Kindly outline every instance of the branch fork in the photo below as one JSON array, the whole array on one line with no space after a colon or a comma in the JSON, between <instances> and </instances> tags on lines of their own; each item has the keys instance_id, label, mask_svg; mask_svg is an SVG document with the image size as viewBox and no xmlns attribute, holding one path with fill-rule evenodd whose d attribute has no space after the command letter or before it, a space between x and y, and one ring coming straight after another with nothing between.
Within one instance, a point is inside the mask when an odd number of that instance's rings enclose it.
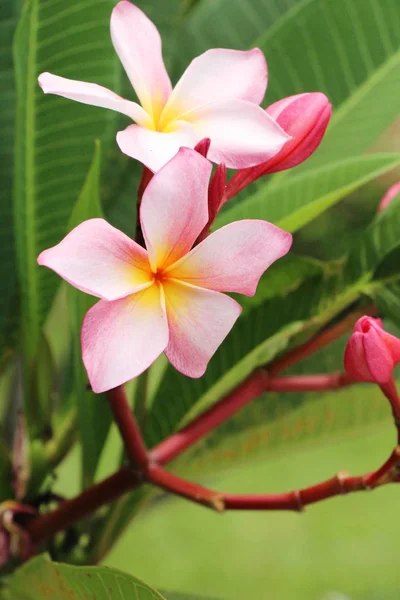
<instances>
[{"instance_id":1,"label":"branch fork","mask_svg":"<svg viewBox=\"0 0 400 600\"><path fill-rule=\"evenodd\" d=\"M91 486L75 498L63 502L54 510L38 516L27 525L26 529L35 545L40 543L98 509L146 483L221 513L226 510L287 510L302 512L306 506L335 496L373 489L382 485L400 482L400 445L395 448L385 463L376 471L360 476L352 476L343 470L331 478L306 488L278 494L230 494L209 489L167 471L164 466L208 434L261 394L270 391L288 392L295 391L318 391L336 389L356 383L347 373L333 373L325 375L311 375L287 377L277 377L281 371L297 363L341 336L351 327L358 314L352 314L306 343L273 362L267 369L257 368L249 377L217 403L179 431L149 450L145 446L141 432L133 414L122 386L108 392L108 398L113 415L122 437L129 466L123 468L106 479ZM382 387L382 391L390 400L396 425L398 429L400 401L394 383Z\"/></svg>"}]
</instances>

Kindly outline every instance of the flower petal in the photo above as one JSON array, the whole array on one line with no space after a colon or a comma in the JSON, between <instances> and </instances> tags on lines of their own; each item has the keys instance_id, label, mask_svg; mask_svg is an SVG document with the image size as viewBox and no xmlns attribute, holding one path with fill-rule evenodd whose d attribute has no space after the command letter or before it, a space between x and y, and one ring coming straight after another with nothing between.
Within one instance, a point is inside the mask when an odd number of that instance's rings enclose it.
<instances>
[{"instance_id":1,"label":"flower petal","mask_svg":"<svg viewBox=\"0 0 400 600\"><path fill-rule=\"evenodd\" d=\"M195 378L201 377L204 373L211 358L231 329L242 311L240 305L233 299L220 293L177 282L168 281L163 285L165 296L168 321L170 334L168 346L165 351L167 357L176 369L185 375Z\"/></svg>"},{"instance_id":2,"label":"flower petal","mask_svg":"<svg viewBox=\"0 0 400 600\"><path fill-rule=\"evenodd\" d=\"M344 360L344 365L347 372L357 381L374 382L374 379L370 372L366 361L365 352L363 341L363 334L359 332L354 332L349 339L345 349Z\"/></svg>"},{"instance_id":3,"label":"flower petal","mask_svg":"<svg viewBox=\"0 0 400 600\"><path fill-rule=\"evenodd\" d=\"M208 158L214 162L219 163L224 162L228 168L244 168L256 165L267 160L276 154L290 138L272 118L261 108L252 103L240 100L212 103L190 114L190 121L199 139L209 137L211 141Z\"/></svg>"},{"instance_id":4,"label":"flower petal","mask_svg":"<svg viewBox=\"0 0 400 600\"><path fill-rule=\"evenodd\" d=\"M122 384L136 377L151 365L166 347L168 342L168 326L159 286L153 284L150 288L125 298L111 302L102 300L89 310L85 317L82 328L82 345L83 359L92 388L97 394Z\"/></svg>"},{"instance_id":5,"label":"flower petal","mask_svg":"<svg viewBox=\"0 0 400 600\"><path fill-rule=\"evenodd\" d=\"M245 100L259 105L264 97L267 85L267 67L264 55L258 48L247 51L242 51L226 49L210 49L192 61L174 88L162 115L162 122L169 122L173 119L179 118L187 112L212 102L220 101Z\"/></svg>"},{"instance_id":6,"label":"flower petal","mask_svg":"<svg viewBox=\"0 0 400 600\"><path fill-rule=\"evenodd\" d=\"M123 0L114 7L111 18L111 38L117 53L144 109L154 118L158 118L171 91L171 83L163 62L161 40L159 33L156 27L140 9L128 1Z\"/></svg>"},{"instance_id":7,"label":"flower petal","mask_svg":"<svg viewBox=\"0 0 400 600\"><path fill-rule=\"evenodd\" d=\"M211 169L211 163L195 151L182 148L175 157L168 162L151 180L146 189L142 199L140 215L143 233L153 269L165 268L180 258L188 252L208 220L208 186Z\"/></svg>"},{"instance_id":8,"label":"flower petal","mask_svg":"<svg viewBox=\"0 0 400 600\"><path fill-rule=\"evenodd\" d=\"M151 126L151 119L139 104L124 99L108 89L96 84L72 80L48 73L42 73L37 80L44 93L57 95L86 104L110 109L128 116L138 123L144 126Z\"/></svg>"},{"instance_id":9,"label":"flower petal","mask_svg":"<svg viewBox=\"0 0 400 600\"><path fill-rule=\"evenodd\" d=\"M394 367L394 363L392 355L389 349L384 342L379 332L372 326L367 333L363 334L363 345L365 353L366 362L373 380L379 384L387 383L391 378Z\"/></svg>"},{"instance_id":10,"label":"flower petal","mask_svg":"<svg viewBox=\"0 0 400 600\"><path fill-rule=\"evenodd\" d=\"M121 151L127 155L139 161L151 170L155 172L162 168L167 162L175 156L180 147L186 147L193 148L197 140L195 133L191 125L185 122L176 122L176 128L172 131L167 133L150 130L139 126L133 125L128 126L124 131L118 132L117 137L117 142Z\"/></svg>"},{"instance_id":11,"label":"flower petal","mask_svg":"<svg viewBox=\"0 0 400 600\"><path fill-rule=\"evenodd\" d=\"M38 258L38 263L50 268L75 287L92 295L108 300L116 300L149 286L152 281L147 252L123 233L109 224L104 219L92 219L82 223L74 229L57 245L42 252Z\"/></svg>"},{"instance_id":12,"label":"flower petal","mask_svg":"<svg viewBox=\"0 0 400 600\"><path fill-rule=\"evenodd\" d=\"M242 220L223 227L208 237L168 270L168 276L177 279L182 279L191 284L221 292L235 292L253 296L260 278L263 273L270 265L288 252L292 242L292 235L268 222L259 220Z\"/></svg>"}]
</instances>

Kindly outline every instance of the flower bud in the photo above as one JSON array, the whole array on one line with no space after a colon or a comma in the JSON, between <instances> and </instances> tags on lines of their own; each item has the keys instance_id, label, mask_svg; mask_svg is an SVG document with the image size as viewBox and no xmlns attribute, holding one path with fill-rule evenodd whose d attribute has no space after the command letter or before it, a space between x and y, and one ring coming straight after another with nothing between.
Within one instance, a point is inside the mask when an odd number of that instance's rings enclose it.
<instances>
[{"instance_id":1,"label":"flower bud","mask_svg":"<svg viewBox=\"0 0 400 600\"><path fill-rule=\"evenodd\" d=\"M362 316L356 323L354 327L353 332L347 344L344 359L344 366L349 375L358 381L368 382L372 382L382 385L387 383L391 380L394 367L400 360L400 339L388 333L383 329L381 320L366 316Z\"/></svg>"},{"instance_id":2,"label":"flower bud","mask_svg":"<svg viewBox=\"0 0 400 600\"><path fill-rule=\"evenodd\" d=\"M378 207L378 212L382 211L383 210L387 207L396 196L400 194L400 181L399 181L388 189L386 193L381 200Z\"/></svg>"},{"instance_id":3,"label":"flower bud","mask_svg":"<svg viewBox=\"0 0 400 600\"><path fill-rule=\"evenodd\" d=\"M323 137L332 114L332 107L325 95L318 92L295 95L278 101L268 107L266 111L291 138L276 155L267 161L256 166L238 171L229 183L227 194L228 198L232 197L251 182L265 175L292 168L305 161L318 147Z\"/></svg>"}]
</instances>

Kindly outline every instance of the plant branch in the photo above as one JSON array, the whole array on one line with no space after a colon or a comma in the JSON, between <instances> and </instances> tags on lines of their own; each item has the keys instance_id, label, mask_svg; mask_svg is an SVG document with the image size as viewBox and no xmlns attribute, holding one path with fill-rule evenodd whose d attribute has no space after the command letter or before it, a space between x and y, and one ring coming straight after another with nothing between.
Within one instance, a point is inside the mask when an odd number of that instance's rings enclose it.
<instances>
[{"instance_id":1,"label":"plant branch","mask_svg":"<svg viewBox=\"0 0 400 600\"><path fill-rule=\"evenodd\" d=\"M133 414L122 385L107 392L107 395L114 419L118 427L122 437L127 457L133 466L146 471L148 464L148 454L135 418Z\"/></svg>"},{"instance_id":2,"label":"plant branch","mask_svg":"<svg viewBox=\"0 0 400 600\"><path fill-rule=\"evenodd\" d=\"M29 523L26 528L30 536L33 543L39 543L46 539L50 538L59 531L64 530L76 522L89 515L101 507L110 503L117 499L129 491L131 491L141 484L141 479L133 472L129 468L124 468L102 481L89 487L76 497L63 502L54 510L40 515Z\"/></svg>"},{"instance_id":3,"label":"plant branch","mask_svg":"<svg viewBox=\"0 0 400 600\"><path fill-rule=\"evenodd\" d=\"M280 392L309 392L335 390L358 383L345 372L338 372L329 374L306 375L279 377L270 377L267 382L267 391Z\"/></svg>"},{"instance_id":4,"label":"plant branch","mask_svg":"<svg viewBox=\"0 0 400 600\"><path fill-rule=\"evenodd\" d=\"M156 486L161 488L170 493L189 499L194 502L213 509L219 512L224 512L224 504L222 495L218 493L186 480L168 472L158 465L150 465L148 472L148 481Z\"/></svg>"}]
</instances>

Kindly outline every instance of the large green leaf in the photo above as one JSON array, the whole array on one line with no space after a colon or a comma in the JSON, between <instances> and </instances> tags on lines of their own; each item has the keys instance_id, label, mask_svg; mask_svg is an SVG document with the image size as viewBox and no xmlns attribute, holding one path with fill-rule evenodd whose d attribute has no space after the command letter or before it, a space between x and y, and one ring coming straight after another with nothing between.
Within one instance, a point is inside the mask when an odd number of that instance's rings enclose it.
<instances>
[{"instance_id":1,"label":"large green leaf","mask_svg":"<svg viewBox=\"0 0 400 600\"><path fill-rule=\"evenodd\" d=\"M84 180L90 162L93 140L111 128L115 113L83 105L55 96L44 96L37 83L39 73L47 70L63 76L83 80L89 79L118 91L120 72L118 60L111 44L109 33L109 19L114 0L102 0L96 3L96 11L92 0L73 0L66 5L46 0L28 0L25 4L15 39L14 54L18 100L17 108L15 156L16 179L15 184L15 227L18 271L22 297L24 347L29 364L32 360L38 343L40 327L45 318L59 282L57 276L48 269L39 269L35 261L40 251L58 242L65 233L70 214Z\"/></svg>"},{"instance_id":2,"label":"large green leaf","mask_svg":"<svg viewBox=\"0 0 400 600\"><path fill-rule=\"evenodd\" d=\"M269 67L268 103L293 94L316 90L324 92L334 104L334 116L325 139L320 148L304 166L314 166L362 153L399 114L398 99L400 92L400 7L397 0L294 0L284 2L257 0L203 0L191 14L177 43L177 70L181 71L191 58L210 47L224 47L241 48L259 46L265 53Z\"/></svg>"},{"instance_id":3,"label":"large green leaf","mask_svg":"<svg viewBox=\"0 0 400 600\"><path fill-rule=\"evenodd\" d=\"M104 567L76 567L64 564L51 562L47 557L42 555L33 559L18 570L6 581L6 585L1 597L5 600L64 600L87 600L92 597L98 600L165 600L158 592L138 579L115 569Z\"/></svg>"},{"instance_id":4,"label":"large green leaf","mask_svg":"<svg viewBox=\"0 0 400 600\"><path fill-rule=\"evenodd\" d=\"M82 457L82 487L88 486L93 480L103 446L112 422L111 411L104 395L97 395L88 389L88 380L82 361L80 334L83 319L87 311L93 306L97 299L76 289L68 284L67 290L70 310L70 323L72 336L73 379L74 383L73 392L78 409L78 421L80 429L80 437ZM84 185L72 213L68 228L69 231L86 219L103 216L100 204L100 176L101 158L100 143L96 142L94 157Z\"/></svg>"},{"instance_id":5,"label":"large green leaf","mask_svg":"<svg viewBox=\"0 0 400 600\"><path fill-rule=\"evenodd\" d=\"M249 218L265 219L278 225L284 229L293 232L304 226L350 193L388 171L400 165L400 154L376 154L347 159L296 175L276 185L264 185L254 194L246 197L243 201L224 211L217 217L216 228L233 221Z\"/></svg>"},{"instance_id":6,"label":"large green leaf","mask_svg":"<svg viewBox=\"0 0 400 600\"><path fill-rule=\"evenodd\" d=\"M9 355L14 341L9 338L16 325L15 313L16 297L16 281L12 205L13 174L14 131L15 109L15 90L12 60L12 39L20 10L20 0L2 0L0 8L0 159L1 163L0 174L0 370L2 361Z\"/></svg>"}]
</instances>

